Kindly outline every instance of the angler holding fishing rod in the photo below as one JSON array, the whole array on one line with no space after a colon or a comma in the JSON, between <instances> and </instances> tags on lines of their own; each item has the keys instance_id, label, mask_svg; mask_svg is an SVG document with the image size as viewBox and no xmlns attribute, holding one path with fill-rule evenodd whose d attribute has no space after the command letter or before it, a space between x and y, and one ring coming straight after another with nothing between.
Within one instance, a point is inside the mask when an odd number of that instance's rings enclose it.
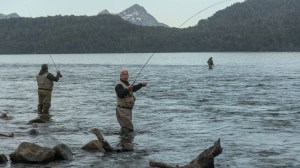
<instances>
[{"instance_id":1,"label":"angler holding fishing rod","mask_svg":"<svg viewBox=\"0 0 300 168\"><path fill-rule=\"evenodd\" d=\"M38 113L42 115L45 114L49 114L49 110L51 106L51 102L52 92L54 84L54 82L58 82L61 77L62 77L61 73L57 68L51 56L50 54L50 56L56 69L56 76L48 72L48 65L46 64L42 64L41 69L39 73L36 77L37 82L38 86Z\"/></svg>"},{"instance_id":2,"label":"angler holding fishing rod","mask_svg":"<svg viewBox=\"0 0 300 168\"><path fill-rule=\"evenodd\" d=\"M45 114L49 114L49 110L51 106L51 102L52 92L54 84L54 82L58 82L60 78L62 78L61 72L58 69L51 55L52 54L49 54L49 56L56 70L56 76L48 72L48 66L47 64L43 64L39 73L36 77L37 82L38 86L38 113L42 115ZM47 46L48 45L44 43L45 48L46 48L48 53L50 53L50 52ZM50 25L52 25L51 22L50 20Z\"/></svg>"},{"instance_id":3,"label":"angler holding fishing rod","mask_svg":"<svg viewBox=\"0 0 300 168\"><path fill-rule=\"evenodd\" d=\"M119 123L121 127L121 134L126 134L134 131L133 123L132 122L132 110L134 106L136 98L135 97L133 93L139 90L143 87L144 87L148 86L146 82L140 83L136 85L130 84L128 80L129 78L129 74L127 69L124 69L120 70L120 79L116 83L115 89L117 102L116 106L116 116Z\"/></svg>"}]
</instances>

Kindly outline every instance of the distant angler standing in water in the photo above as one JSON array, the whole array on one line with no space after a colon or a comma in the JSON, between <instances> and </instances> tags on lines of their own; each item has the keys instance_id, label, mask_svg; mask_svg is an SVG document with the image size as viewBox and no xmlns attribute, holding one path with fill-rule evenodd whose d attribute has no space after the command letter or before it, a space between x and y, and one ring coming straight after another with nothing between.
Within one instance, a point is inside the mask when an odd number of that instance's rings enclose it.
<instances>
[{"instance_id":1,"label":"distant angler standing in water","mask_svg":"<svg viewBox=\"0 0 300 168\"><path fill-rule=\"evenodd\" d=\"M132 110L134 106L136 98L135 97L133 93L137 91L143 87L147 86L147 82L136 84L138 85L133 85L128 82L129 74L128 75L128 70L124 69L123 68L120 72L120 79L116 83L115 89L117 102L116 112L116 116L119 123L121 127L121 133L126 133L134 131L134 129L132 121Z\"/></svg>"},{"instance_id":2,"label":"distant angler standing in water","mask_svg":"<svg viewBox=\"0 0 300 168\"><path fill-rule=\"evenodd\" d=\"M209 69L213 69L214 64L211 56L208 61L207 61Z\"/></svg>"},{"instance_id":3,"label":"distant angler standing in water","mask_svg":"<svg viewBox=\"0 0 300 168\"><path fill-rule=\"evenodd\" d=\"M39 114L48 114L51 104L51 95L53 88L54 84L53 81L58 82L60 77L61 77L61 73L58 69L56 76L55 76L48 72L48 66L47 64L43 64L39 73L36 77L38 86L38 110Z\"/></svg>"}]
</instances>

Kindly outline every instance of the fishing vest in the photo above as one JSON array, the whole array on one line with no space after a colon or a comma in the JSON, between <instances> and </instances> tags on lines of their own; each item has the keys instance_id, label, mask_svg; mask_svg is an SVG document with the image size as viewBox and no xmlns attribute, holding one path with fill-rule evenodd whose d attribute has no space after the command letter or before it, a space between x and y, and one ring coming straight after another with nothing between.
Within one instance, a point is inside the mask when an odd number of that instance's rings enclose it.
<instances>
[{"instance_id":1,"label":"fishing vest","mask_svg":"<svg viewBox=\"0 0 300 168\"><path fill-rule=\"evenodd\" d=\"M47 90L52 91L53 85L53 81L52 81L47 78L48 73L46 73L42 75L38 75L36 76L38 87L38 89Z\"/></svg>"},{"instance_id":2,"label":"fishing vest","mask_svg":"<svg viewBox=\"0 0 300 168\"><path fill-rule=\"evenodd\" d=\"M129 95L128 93L124 98L119 98L116 94L117 100L117 106L123 106L132 108L134 106L135 102L135 100L136 100L134 95L133 92L134 91L129 91ZM121 81L117 81L116 83L116 87L119 84L121 84L125 90L126 88L127 90L128 86L126 84Z\"/></svg>"}]
</instances>

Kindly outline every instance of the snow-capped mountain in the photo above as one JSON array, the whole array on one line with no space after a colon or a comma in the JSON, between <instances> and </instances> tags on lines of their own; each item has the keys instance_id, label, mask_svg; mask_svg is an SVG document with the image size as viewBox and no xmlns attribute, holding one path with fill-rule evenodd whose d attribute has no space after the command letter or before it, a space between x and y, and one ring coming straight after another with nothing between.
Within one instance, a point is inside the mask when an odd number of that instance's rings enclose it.
<instances>
[{"instance_id":1,"label":"snow-capped mountain","mask_svg":"<svg viewBox=\"0 0 300 168\"><path fill-rule=\"evenodd\" d=\"M16 18L20 17L17 13L13 13L6 15L0 13L0 19L5 19Z\"/></svg>"},{"instance_id":2,"label":"snow-capped mountain","mask_svg":"<svg viewBox=\"0 0 300 168\"><path fill-rule=\"evenodd\" d=\"M120 16L125 20L137 25L148 26L164 26L166 27L167 25L160 23L151 15L141 6L137 4L136 4L132 6L123 11L118 14Z\"/></svg>"},{"instance_id":3,"label":"snow-capped mountain","mask_svg":"<svg viewBox=\"0 0 300 168\"><path fill-rule=\"evenodd\" d=\"M150 14L141 6L137 4L134 5L117 14L125 20L133 24L145 26L158 26L169 27L168 25L161 23L160 23ZM110 13L106 10L103 10L103 11L98 14L108 14Z\"/></svg>"}]
</instances>

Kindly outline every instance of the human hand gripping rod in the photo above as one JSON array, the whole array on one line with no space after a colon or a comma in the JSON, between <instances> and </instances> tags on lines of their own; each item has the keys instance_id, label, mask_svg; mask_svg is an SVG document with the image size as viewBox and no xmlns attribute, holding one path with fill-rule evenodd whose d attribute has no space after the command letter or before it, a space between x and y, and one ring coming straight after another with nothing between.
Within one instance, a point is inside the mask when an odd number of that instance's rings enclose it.
<instances>
[{"instance_id":1,"label":"human hand gripping rod","mask_svg":"<svg viewBox=\"0 0 300 168\"><path fill-rule=\"evenodd\" d=\"M53 60L52 56L50 54L50 57L57 71L58 71L57 67L54 61ZM62 76L59 72L59 77L63 77Z\"/></svg>"}]
</instances>

